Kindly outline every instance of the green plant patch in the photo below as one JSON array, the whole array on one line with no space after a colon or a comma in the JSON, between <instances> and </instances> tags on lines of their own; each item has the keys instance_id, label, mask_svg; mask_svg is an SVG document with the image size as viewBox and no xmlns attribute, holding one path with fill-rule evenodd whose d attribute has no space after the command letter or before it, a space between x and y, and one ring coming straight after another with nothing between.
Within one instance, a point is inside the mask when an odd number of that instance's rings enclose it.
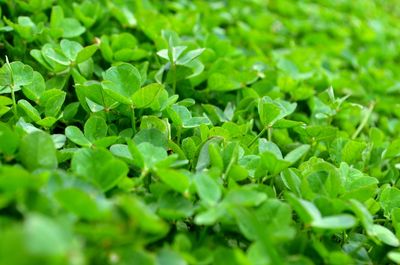
<instances>
[{"instance_id":1,"label":"green plant patch","mask_svg":"<svg viewBox=\"0 0 400 265\"><path fill-rule=\"evenodd\" d=\"M235 265L400 264L400 66L400 7L396 0L313 1L307 0L180 1L132 0L0 0L0 265L47 264L65 265L108 264L169 265Z\"/></svg>"}]
</instances>

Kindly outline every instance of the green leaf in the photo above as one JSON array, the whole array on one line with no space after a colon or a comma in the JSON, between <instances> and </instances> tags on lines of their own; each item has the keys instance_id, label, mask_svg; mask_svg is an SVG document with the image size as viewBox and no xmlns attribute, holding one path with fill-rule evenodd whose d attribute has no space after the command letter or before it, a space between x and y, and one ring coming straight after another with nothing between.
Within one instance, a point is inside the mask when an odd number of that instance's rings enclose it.
<instances>
[{"instance_id":1,"label":"green leaf","mask_svg":"<svg viewBox=\"0 0 400 265\"><path fill-rule=\"evenodd\" d=\"M186 199L187 193L182 194L171 191L167 191L159 197L158 203L159 207L157 212L160 217L170 220L183 220L192 216L195 208L190 200Z\"/></svg>"},{"instance_id":2,"label":"green leaf","mask_svg":"<svg viewBox=\"0 0 400 265\"><path fill-rule=\"evenodd\" d=\"M27 218L24 224L24 233L26 237L26 241L25 242L29 251L37 255L63 255L72 249L72 236L70 233L69 229L60 223L57 223L56 220L49 218L49 217L37 214L30 214Z\"/></svg>"},{"instance_id":3,"label":"green leaf","mask_svg":"<svg viewBox=\"0 0 400 265\"><path fill-rule=\"evenodd\" d=\"M373 225L372 226L370 232L369 230L369 235L377 237L379 240L386 244L394 247L398 247L400 246L400 242L398 238L387 228L383 226L375 224Z\"/></svg>"},{"instance_id":4,"label":"green leaf","mask_svg":"<svg viewBox=\"0 0 400 265\"><path fill-rule=\"evenodd\" d=\"M362 160L362 153L363 151L366 147L366 143L355 141L349 140L345 145L342 150L342 161L346 162L349 164L353 164L357 162L358 161Z\"/></svg>"},{"instance_id":5,"label":"green leaf","mask_svg":"<svg viewBox=\"0 0 400 265\"><path fill-rule=\"evenodd\" d=\"M243 235L249 240L254 241L260 236L259 231L259 227L260 225L255 215L249 210L245 208L241 207L234 207L232 210L234 213L235 218L239 228Z\"/></svg>"},{"instance_id":6,"label":"green leaf","mask_svg":"<svg viewBox=\"0 0 400 265\"><path fill-rule=\"evenodd\" d=\"M52 117L46 117L36 122L36 124L40 125L41 126L49 128L53 126L57 120L56 118Z\"/></svg>"},{"instance_id":7,"label":"green leaf","mask_svg":"<svg viewBox=\"0 0 400 265\"><path fill-rule=\"evenodd\" d=\"M145 165L144 157L141 153L134 141L129 139L128 141L127 139L127 150L129 153L129 155L126 151L126 147L123 145L118 145L118 149L114 150L118 152L117 155L133 161L133 164L139 168L143 169L146 167L147 169L147 165Z\"/></svg>"},{"instance_id":8,"label":"green leaf","mask_svg":"<svg viewBox=\"0 0 400 265\"><path fill-rule=\"evenodd\" d=\"M138 108L146 108L150 106L157 98L159 94L163 88L163 86L157 83L153 83L139 89L132 95L132 101L135 107Z\"/></svg>"},{"instance_id":9,"label":"green leaf","mask_svg":"<svg viewBox=\"0 0 400 265\"><path fill-rule=\"evenodd\" d=\"M104 191L106 191L114 187L128 172L128 168L126 164L120 160L113 157L111 153L106 150L102 149L95 149L83 148L78 151L73 155L71 163L71 168L76 174L94 182L96 184Z\"/></svg>"},{"instance_id":10,"label":"green leaf","mask_svg":"<svg viewBox=\"0 0 400 265\"><path fill-rule=\"evenodd\" d=\"M64 18L61 23L60 26L61 31L62 29L62 37L67 38L72 38L77 37L84 33L86 30L79 22L79 21L73 18Z\"/></svg>"},{"instance_id":11,"label":"green leaf","mask_svg":"<svg viewBox=\"0 0 400 265\"><path fill-rule=\"evenodd\" d=\"M96 140L93 142L94 146L106 148L112 145L116 142L118 141L119 137L117 136L105 136L107 137L100 138Z\"/></svg>"},{"instance_id":12,"label":"green leaf","mask_svg":"<svg viewBox=\"0 0 400 265\"><path fill-rule=\"evenodd\" d=\"M312 203L308 201L298 198L294 195L290 193L285 193L285 197L289 203L303 221L303 222L307 224L311 224L313 222L322 219L321 214L317 207Z\"/></svg>"},{"instance_id":13,"label":"green leaf","mask_svg":"<svg viewBox=\"0 0 400 265\"><path fill-rule=\"evenodd\" d=\"M35 71L34 70L33 75L32 81L30 84L23 86L22 90L25 96L31 100L34 101L38 102L40 98L45 90L45 83L44 79L40 73Z\"/></svg>"},{"instance_id":14,"label":"green leaf","mask_svg":"<svg viewBox=\"0 0 400 265\"><path fill-rule=\"evenodd\" d=\"M60 43L60 46L63 53L71 62L75 61L78 54L83 48L78 42L72 41L66 39L62 39Z\"/></svg>"},{"instance_id":15,"label":"green leaf","mask_svg":"<svg viewBox=\"0 0 400 265\"><path fill-rule=\"evenodd\" d=\"M13 91L17 91L21 89L21 86L25 86L31 84L33 80L33 69L29 66L18 61L8 64L4 64L0 69L0 93L10 93L11 91L10 86L13 86Z\"/></svg>"},{"instance_id":16,"label":"green leaf","mask_svg":"<svg viewBox=\"0 0 400 265\"><path fill-rule=\"evenodd\" d=\"M354 212L361 222L363 226L366 230L368 233L368 231L372 231L373 221L373 217L366 207L363 204L356 200L352 199L351 201L352 207L353 212Z\"/></svg>"},{"instance_id":17,"label":"green leaf","mask_svg":"<svg viewBox=\"0 0 400 265\"><path fill-rule=\"evenodd\" d=\"M297 173L293 169L289 168L290 169L286 169L281 172L281 177L284 184L287 188L297 196L301 196L301 180Z\"/></svg>"},{"instance_id":18,"label":"green leaf","mask_svg":"<svg viewBox=\"0 0 400 265\"><path fill-rule=\"evenodd\" d=\"M28 189L37 188L42 186L44 181L39 177L32 175L20 166L2 166L0 169L0 190L5 193L10 193L14 195L23 190Z\"/></svg>"},{"instance_id":19,"label":"green leaf","mask_svg":"<svg viewBox=\"0 0 400 265\"><path fill-rule=\"evenodd\" d=\"M235 206L239 205L244 206L257 206L267 199L267 195L264 193L259 192L248 188L240 188L236 189L231 189L226 195L224 199L224 202L226 202L230 204Z\"/></svg>"},{"instance_id":20,"label":"green leaf","mask_svg":"<svg viewBox=\"0 0 400 265\"><path fill-rule=\"evenodd\" d=\"M101 168L98 175L95 176L95 180L103 191L106 191L116 186L121 179L127 176L129 170L126 164L120 160L116 159L112 159L108 161L101 167Z\"/></svg>"},{"instance_id":21,"label":"green leaf","mask_svg":"<svg viewBox=\"0 0 400 265\"><path fill-rule=\"evenodd\" d=\"M355 218L351 215L347 214L343 214L339 215L324 217L317 219L313 220L311 224L313 227L321 229L336 230L342 230L351 228L355 226L357 222Z\"/></svg>"},{"instance_id":22,"label":"green leaf","mask_svg":"<svg viewBox=\"0 0 400 265\"><path fill-rule=\"evenodd\" d=\"M281 159L280 159L273 153L268 151L261 153L261 159L263 163L263 165L271 175L272 176L274 176L278 174L283 170L287 168L291 165L291 162Z\"/></svg>"},{"instance_id":23,"label":"green leaf","mask_svg":"<svg viewBox=\"0 0 400 265\"><path fill-rule=\"evenodd\" d=\"M188 264L186 262L180 254L175 251L171 250L165 248L158 253L157 258L157 264L174 265L184 265Z\"/></svg>"},{"instance_id":24,"label":"green leaf","mask_svg":"<svg viewBox=\"0 0 400 265\"><path fill-rule=\"evenodd\" d=\"M236 90L241 88L241 83L231 78L230 78L223 74L217 73L212 73L209 77L207 81L208 83L208 89L211 91L231 91Z\"/></svg>"},{"instance_id":25,"label":"green leaf","mask_svg":"<svg viewBox=\"0 0 400 265\"><path fill-rule=\"evenodd\" d=\"M202 124L208 125L212 123L211 122L207 117L192 117L192 116L190 112L185 106L175 104L172 106L167 111L171 118L177 126L181 126L184 128L194 128L199 126Z\"/></svg>"},{"instance_id":26,"label":"green leaf","mask_svg":"<svg viewBox=\"0 0 400 265\"><path fill-rule=\"evenodd\" d=\"M58 165L56 154L56 150L52 138L48 134L41 131L35 131L23 137L20 144L19 155L20 159L22 163L27 169L32 171L36 169L56 169Z\"/></svg>"},{"instance_id":27,"label":"green leaf","mask_svg":"<svg viewBox=\"0 0 400 265\"><path fill-rule=\"evenodd\" d=\"M400 154L400 139L396 139L392 141L391 141L389 145L386 149L384 153L384 157L387 158L391 158L398 157Z\"/></svg>"},{"instance_id":28,"label":"green leaf","mask_svg":"<svg viewBox=\"0 0 400 265\"><path fill-rule=\"evenodd\" d=\"M181 55L187 48L186 46L177 46L173 47L170 43L169 49L164 49L157 52L157 55L164 59L168 60L171 62L175 63L177 60Z\"/></svg>"},{"instance_id":29,"label":"green leaf","mask_svg":"<svg viewBox=\"0 0 400 265\"><path fill-rule=\"evenodd\" d=\"M154 146L158 147L162 147L163 149L167 150L168 144L168 140L165 135L157 129L153 128L148 128L150 129L143 129L138 132L134 137L134 142L138 145L145 142L150 143Z\"/></svg>"},{"instance_id":30,"label":"green leaf","mask_svg":"<svg viewBox=\"0 0 400 265\"><path fill-rule=\"evenodd\" d=\"M92 115L86 122L84 126L84 134L87 138L88 140L93 142L97 139L105 137L107 135L108 127L107 123L103 117L99 116Z\"/></svg>"},{"instance_id":31,"label":"green leaf","mask_svg":"<svg viewBox=\"0 0 400 265\"><path fill-rule=\"evenodd\" d=\"M135 196L121 194L121 195L117 197L117 203L134 221L138 223L141 228L145 231L152 234L157 234L164 235L169 231L167 223L163 220L150 209L145 203Z\"/></svg>"},{"instance_id":32,"label":"green leaf","mask_svg":"<svg viewBox=\"0 0 400 265\"><path fill-rule=\"evenodd\" d=\"M220 209L217 204L217 206L216 207L212 207L207 209L207 210L196 215L194 222L198 225L212 225L216 223L219 218L225 214L224 209Z\"/></svg>"},{"instance_id":33,"label":"green leaf","mask_svg":"<svg viewBox=\"0 0 400 265\"><path fill-rule=\"evenodd\" d=\"M293 113L296 108L297 104L295 103L290 103L286 101L279 99L271 99L268 95L259 100L258 105L258 110L261 121L264 127L269 127L273 126L276 122Z\"/></svg>"},{"instance_id":34,"label":"green leaf","mask_svg":"<svg viewBox=\"0 0 400 265\"><path fill-rule=\"evenodd\" d=\"M137 151L133 152L132 153L133 148L132 150L133 145L129 147L132 154L133 159L136 160L143 160L144 166L149 169L154 167L157 163L167 158L167 153L165 149L161 147L155 146L150 143L145 142L138 144L136 148Z\"/></svg>"},{"instance_id":35,"label":"green leaf","mask_svg":"<svg viewBox=\"0 0 400 265\"><path fill-rule=\"evenodd\" d=\"M85 136L79 128L75 126L67 126L65 130L65 134L68 139L78 145L86 147L90 147L92 144Z\"/></svg>"},{"instance_id":36,"label":"green leaf","mask_svg":"<svg viewBox=\"0 0 400 265\"><path fill-rule=\"evenodd\" d=\"M131 98L140 87L141 79L139 71L133 66L130 64L124 63L117 66L113 66L106 71L103 76L104 81L102 82L102 86L105 92L111 96L115 100L124 104L132 105L133 103Z\"/></svg>"},{"instance_id":37,"label":"green leaf","mask_svg":"<svg viewBox=\"0 0 400 265\"><path fill-rule=\"evenodd\" d=\"M179 192L183 193L187 191L189 187L190 183L189 177L183 173L179 171L170 169L157 169L157 174L163 182L167 184L170 188Z\"/></svg>"},{"instance_id":38,"label":"green leaf","mask_svg":"<svg viewBox=\"0 0 400 265\"><path fill-rule=\"evenodd\" d=\"M7 124L0 122L0 152L6 155L10 155L14 154L17 149L18 148L20 139L19 138L15 131L10 128Z\"/></svg>"},{"instance_id":39,"label":"green leaf","mask_svg":"<svg viewBox=\"0 0 400 265\"><path fill-rule=\"evenodd\" d=\"M99 219L102 215L94 198L88 194L81 190L74 188L66 188L56 192L55 196L58 202L66 209L72 212L80 217L88 220Z\"/></svg>"},{"instance_id":40,"label":"green leaf","mask_svg":"<svg viewBox=\"0 0 400 265\"><path fill-rule=\"evenodd\" d=\"M199 48L201 49L196 49L188 52L176 60L176 64L179 65L185 65L189 63L190 62L195 59L203 53L205 49L203 48Z\"/></svg>"},{"instance_id":41,"label":"green leaf","mask_svg":"<svg viewBox=\"0 0 400 265\"><path fill-rule=\"evenodd\" d=\"M389 259L396 263L396 264L400 264L400 252L396 251L390 251L388 254Z\"/></svg>"},{"instance_id":42,"label":"green leaf","mask_svg":"<svg viewBox=\"0 0 400 265\"><path fill-rule=\"evenodd\" d=\"M302 145L298 147L290 152L285 156L284 160L289 162L292 164L296 162L309 151L310 147L310 145Z\"/></svg>"},{"instance_id":43,"label":"green leaf","mask_svg":"<svg viewBox=\"0 0 400 265\"><path fill-rule=\"evenodd\" d=\"M56 117L60 111L62 107L66 97L66 93L62 91L56 90L47 90L46 94L42 94L45 95L41 97L41 104L45 103L45 115L48 117ZM45 100L42 98L46 97L46 99Z\"/></svg>"},{"instance_id":44,"label":"green leaf","mask_svg":"<svg viewBox=\"0 0 400 265\"><path fill-rule=\"evenodd\" d=\"M18 106L24 110L24 111L28 116L31 119L35 122L41 119L40 114L37 109L36 109L27 101L23 99L22 99L18 101Z\"/></svg>"},{"instance_id":45,"label":"green leaf","mask_svg":"<svg viewBox=\"0 0 400 265\"><path fill-rule=\"evenodd\" d=\"M266 141L268 140L261 138L263 139L259 139L259 144L258 149L260 154L264 153L265 152L269 152L273 154L277 159L283 159L282 153L280 149L275 143L271 141Z\"/></svg>"},{"instance_id":46,"label":"green leaf","mask_svg":"<svg viewBox=\"0 0 400 265\"><path fill-rule=\"evenodd\" d=\"M42 47L41 52L41 56L44 57L38 60L44 59L42 60L46 62L47 62L51 69L53 69L57 71L62 71L66 69L69 66L70 62L68 58L64 54L59 47L53 44L47 43Z\"/></svg>"},{"instance_id":47,"label":"green leaf","mask_svg":"<svg viewBox=\"0 0 400 265\"><path fill-rule=\"evenodd\" d=\"M99 46L96 44L92 44L94 45L87 46L85 47L77 53L76 60L74 61L78 64L88 60L89 59L95 54L98 49Z\"/></svg>"},{"instance_id":48,"label":"green leaf","mask_svg":"<svg viewBox=\"0 0 400 265\"><path fill-rule=\"evenodd\" d=\"M271 103L266 103L261 100L260 99L258 106L258 112L260 117L261 123L262 121L263 126L271 126L277 121L281 111L279 107Z\"/></svg>"},{"instance_id":49,"label":"green leaf","mask_svg":"<svg viewBox=\"0 0 400 265\"><path fill-rule=\"evenodd\" d=\"M380 204L383 209L386 216L390 216L391 211L396 208L399 207L400 203L400 191L398 188L392 187L388 187L383 190L380 196L379 201Z\"/></svg>"},{"instance_id":50,"label":"green leaf","mask_svg":"<svg viewBox=\"0 0 400 265\"><path fill-rule=\"evenodd\" d=\"M209 205L216 205L216 204L221 198L222 194L221 190L219 186L214 179L207 174L203 173L196 174L194 178L194 182L196 187L197 192L202 201Z\"/></svg>"}]
</instances>

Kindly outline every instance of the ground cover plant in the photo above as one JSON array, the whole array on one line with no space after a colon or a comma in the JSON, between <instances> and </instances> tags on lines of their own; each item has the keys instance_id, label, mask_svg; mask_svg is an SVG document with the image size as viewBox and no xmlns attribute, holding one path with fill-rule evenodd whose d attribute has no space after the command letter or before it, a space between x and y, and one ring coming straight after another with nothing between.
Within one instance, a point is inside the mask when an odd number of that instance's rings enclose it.
<instances>
[{"instance_id":1,"label":"ground cover plant","mask_svg":"<svg viewBox=\"0 0 400 265\"><path fill-rule=\"evenodd\" d=\"M111 0L56 1L52 0L0 0L0 264L133 264L148 265L218 264L259 265L302 264L400 264L400 191L399 187L400 149L400 97L400 7L397 0L302 0L189 1Z\"/></svg>"}]
</instances>

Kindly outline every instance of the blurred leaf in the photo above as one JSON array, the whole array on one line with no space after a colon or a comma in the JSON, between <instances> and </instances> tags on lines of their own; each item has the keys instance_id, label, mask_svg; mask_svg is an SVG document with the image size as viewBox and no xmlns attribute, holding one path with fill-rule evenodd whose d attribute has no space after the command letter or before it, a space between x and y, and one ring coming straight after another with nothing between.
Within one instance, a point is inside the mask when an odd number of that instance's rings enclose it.
<instances>
[{"instance_id":1,"label":"blurred leaf","mask_svg":"<svg viewBox=\"0 0 400 265\"><path fill-rule=\"evenodd\" d=\"M23 165L32 171L33 170L42 168L47 169L56 169L58 165L56 154L56 150L52 138L48 134L41 131L35 131L23 137L21 140L19 152L19 156Z\"/></svg>"}]
</instances>

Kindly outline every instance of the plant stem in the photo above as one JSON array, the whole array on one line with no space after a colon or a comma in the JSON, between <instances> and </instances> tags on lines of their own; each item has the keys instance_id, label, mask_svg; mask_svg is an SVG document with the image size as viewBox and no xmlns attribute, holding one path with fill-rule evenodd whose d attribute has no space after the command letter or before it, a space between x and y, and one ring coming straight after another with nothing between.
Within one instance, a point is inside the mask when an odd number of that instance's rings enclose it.
<instances>
[{"instance_id":1,"label":"plant stem","mask_svg":"<svg viewBox=\"0 0 400 265\"><path fill-rule=\"evenodd\" d=\"M135 109L133 105L131 107L131 113L132 115L131 120L131 124L133 131L134 135L136 132L136 122Z\"/></svg>"},{"instance_id":2,"label":"plant stem","mask_svg":"<svg viewBox=\"0 0 400 265\"><path fill-rule=\"evenodd\" d=\"M16 100L14 88L14 78L12 69L7 56L6 57L6 62L8 69L9 67L11 83L9 86L11 91L11 95L13 104L13 110L15 118L18 118L18 112Z\"/></svg>"},{"instance_id":3,"label":"plant stem","mask_svg":"<svg viewBox=\"0 0 400 265\"><path fill-rule=\"evenodd\" d=\"M272 141L272 127L268 126L268 141Z\"/></svg>"},{"instance_id":4,"label":"plant stem","mask_svg":"<svg viewBox=\"0 0 400 265\"><path fill-rule=\"evenodd\" d=\"M177 84L176 75L176 65L174 62L172 65L173 84L173 88L172 86L173 92L174 95L176 91L176 82Z\"/></svg>"},{"instance_id":5,"label":"plant stem","mask_svg":"<svg viewBox=\"0 0 400 265\"><path fill-rule=\"evenodd\" d=\"M143 181L143 180L147 175L149 173L147 168L144 168L141 173L139 177L139 179Z\"/></svg>"},{"instance_id":6,"label":"plant stem","mask_svg":"<svg viewBox=\"0 0 400 265\"><path fill-rule=\"evenodd\" d=\"M177 129L177 143L179 146L181 138L182 128L179 126L178 125L176 131Z\"/></svg>"},{"instance_id":7,"label":"plant stem","mask_svg":"<svg viewBox=\"0 0 400 265\"><path fill-rule=\"evenodd\" d=\"M256 136L255 137L248 145L248 147L250 147L264 134L267 129L268 131L268 127L264 127L260 133Z\"/></svg>"},{"instance_id":8,"label":"plant stem","mask_svg":"<svg viewBox=\"0 0 400 265\"><path fill-rule=\"evenodd\" d=\"M368 109L366 114L361 122L357 128L357 129L352 136L352 139L355 139L360 133L366 125L372 113L373 109L375 105L375 102L371 102Z\"/></svg>"},{"instance_id":9,"label":"plant stem","mask_svg":"<svg viewBox=\"0 0 400 265\"><path fill-rule=\"evenodd\" d=\"M13 105L13 109L14 115L17 119L18 117L18 112L16 100L15 96L14 87L13 85L10 85L11 90L11 94Z\"/></svg>"}]
</instances>

